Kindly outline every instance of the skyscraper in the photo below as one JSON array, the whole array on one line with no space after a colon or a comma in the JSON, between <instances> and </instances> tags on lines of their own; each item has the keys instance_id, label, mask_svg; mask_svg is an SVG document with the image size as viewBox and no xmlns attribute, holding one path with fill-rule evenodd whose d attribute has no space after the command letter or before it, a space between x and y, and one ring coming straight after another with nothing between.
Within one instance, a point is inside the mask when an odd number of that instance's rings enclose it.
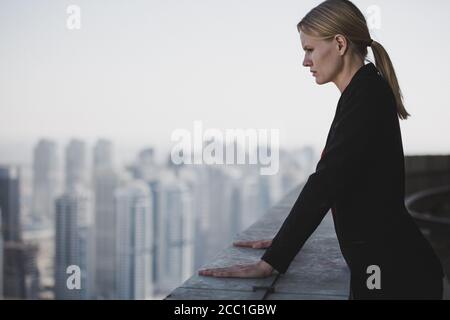
<instances>
[{"instance_id":1,"label":"skyscraper","mask_svg":"<svg viewBox=\"0 0 450 320\"><path fill-rule=\"evenodd\" d=\"M114 193L119 183L119 179L117 174L113 168L112 143L105 140L99 140L94 148L94 176L95 208L95 223L96 267L96 296L100 299L111 299L115 298L116 292L116 257L117 253L116 248L116 231L117 227L114 206Z\"/></svg>"},{"instance_id":2,"label":"skyscraper","mask_svg":"<svg viewBox=\"0 0 450 320\"><path fill-rule=\"evenodd\" d=\"M99 139L96 143L93 154L94 160L94 170L104 169L104 168L108 169L112 169L114 167L113 146L112 142L108 140L104 139Z\"/></svg>"},{"instance_id":3,"label":"skyscraper","mask_svg":"<svg viewBox=\"0 0 450 320\"><path fill-rule=\"evenodd\" d=\"M56 197L57 187L57 153L56 144L52 141L43 139L38 142L34 149L33 158L33 187L32 210L32 217L34 222L46 224L54 224L54 202Z\"/></svg>"},{"instance_id":4,"label":"skyscraper","mask_svg":"<svg viewBox=\"0 0 450 320\"><path fill-rule=\"evenodd\" d=\"M35 260L36 248L23 243L22 238L22 232L20 222L20 169L16 166L0 166L0 209L2 217L2 226L3 268L3 295L5 298L18 299L23 299L28 298L30 293L34 294L35 290L31 290L31 286L36 283L36 275Z\"/></svg>"},{"instance_id":5,"label":"skyscraper","mask_svg":"<svg viewBox=\"0 0 450 320\"><path fill-rule=\"evenodd\" d=\"M117 190L115 195L116 203L116 218L117 232L116 236L117 256L117 272L116 270L117 296L118 299L144 299L152 297L152 233L152 205L151 194L146 183L142 181L133 180Z\"/></svg>"},{"instance_id":6,"label":"skyscraper","mask_svg":"<svg viewBox=\"0 0 450 320\"><path fill-rule=\"evenodd\" d=\"M98 299L114 299L116 290L115 280L116 268L116 247L115 243L116 237L116 222L114 208L114 192L118 185L118 176L113 167L113 147L112 142L102 139L95 144L93 153L94 157L93 176L95 199L95 253L96 257L95 264L96 281L95 288L95 294Z\"/></svg>"},{"instance_id":7,"label":"skyscraper","mask_svg":"<svg viewBox=\"0 0 450 320\"><path fill-rule=\"evenodd\" d=\"M139 151L137 162L135 168L135 176L139 178L147 181L155 177L155 172L159 169L156 165L155 158L155 153L153 148L147 148Z\"/></svg>"},{"instance_id":8,"label":"skyscraper","mask_svg":"<svg viewBox=\"0 0 450 320\"><path fill-rule=\"evenodd\" d=\"M203 263L211 259L221 250L229 244L231 240L230 229L232 217L231 216L231 199L233 187L232 181L230 178L230 172L218 166L206 166L203 168L205 175L202 179L206 179L202 184L202 191L198 200L205 203L207 218L206 223L204 223L204 235L207 242L203 245L204 257Z\"/></svg>"},{"instance_id":9,"label":"skyscraper","mask_svg":"<svg viewBox=\"0 0 450 320\"><path fill-rule=\"evenodd\" d=\"M36 299L39 291L39 272L37 268L36 259L38 247L32 244L21 241L9 241L4 243L4 253L3 294L6 299Z\"/></svg>"},{"instance_id":10,"label":"skyscraper","mask_svg":"<svg viewBox=\"0 0 450 320\"><path fill-rule=\"evenodd\" d=\"M194 263L194 231L195 223L193 215L192 198L192 193L184 181L178 178L171 178L167 175L161 177L161 185L159 186L158 213L159 230L158 245L158 253L157 260L159 273L158 278L158 290L163 291L170 291L181 284L193 273Z\"/></svg>"},{"instance_id":11,"label":"skyscraper","mask_svg":"<svg viewBox=\"0 0 450 320\"><path fill-rule=\"evenodd\" d=\"M12 241L21 241L20 211L19 199L20 195L19 191L20 171L19 167L15 166L0 166L0 208L2 212L3 238L5 242Z\"/></svg>"},{"instance_id":12,"label":"skyscraper","mask_svg":"<svg viewBox=\"0 0 450 320\"><path fill-rule=\"evenodd\" d=\"M96 262L96 294L99 299L110 299L114 298L116 287L115 281L116 267L116 247L115 243L116 239L116 219L114 205L114 193L119 184L119 179L117 174L111 169L98 169L94 173L95 209L95 240Z\"/></svg>"},{"instance_id":13,"label":"skyscraper","mask_svg":"<svg viewBox=\"0 0 450 320\"><path fill-rule=\"evenodd\" d=\"M87 186L87 173L86 150L86 146L84 141L74 139L69 142L66 148L65 169L66 186L66 190L70 190L75 188L78 185L85 187Z\"/></svg>"},{"instance_id":14,"label":"skyscraper","mask_svg":"<svg viewBox=\"0 0 450 320\"><path fill-rule=\"evenodd\" d=\"M79 187L67 191L56 200L56 208L55 249L55 299L87 299L92 298L94 281L95 281L94 256L93 222L92 199L88 192ZM71 274L67 273L73 265L81 271L80 278L81 288L69 288L67 281Z\"/></svg>"},{"instance_id":15,"label":"skyscraper","mask_svg":"<svg viewBox=\"0 0 450 320\"><path fill-rule=\"evenodd\" d=\"M54 286L55 237L54 224L51 227L46 225L38 228L28 229L24 229L22 234L23 240L27 245L28 254L27 265L28 274L26 279L28 287L27 292L28 297L33 297L33 299L54 299L54 294L53 290Z\"/></svg>"}]
</instances>

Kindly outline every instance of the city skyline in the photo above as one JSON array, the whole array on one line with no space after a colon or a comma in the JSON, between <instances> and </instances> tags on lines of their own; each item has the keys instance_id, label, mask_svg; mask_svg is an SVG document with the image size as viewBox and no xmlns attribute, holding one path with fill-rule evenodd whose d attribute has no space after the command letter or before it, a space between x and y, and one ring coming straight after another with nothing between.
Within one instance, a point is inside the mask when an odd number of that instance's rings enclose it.
<instances>
[{"instance_id":1,"label":"city skyline","mask_svg":"<svg viewBox=\"0 0 450 320\"><path fill-rule=\"evenodd\" d=\"M134 154L134 162L118 165L114 155L115 142L99 138L94 145L88 145L85 140L73 139L60 146L50 139L41 137L32 147L33 163L26 168L19 165L0 167L2 191L0 202L3 231L0 249L5 268L0 278L4 283L4 298L33 299L157 299L163 297L190 277L194 271L206 263L228 244L237 234L259 219L284 194L303 181L313 167L315 156L312 148L304 148L291 153L283 150L280 154L281 170L274 175L267 176L259 174L258 165L245 164L209 165L174 165L168 155L163 163L155 160L155 148L143 147ZM23 267L27 267L20 273L13 271ZM31 174L22 174L29 169Z\"/></svg>"}]
</instances>

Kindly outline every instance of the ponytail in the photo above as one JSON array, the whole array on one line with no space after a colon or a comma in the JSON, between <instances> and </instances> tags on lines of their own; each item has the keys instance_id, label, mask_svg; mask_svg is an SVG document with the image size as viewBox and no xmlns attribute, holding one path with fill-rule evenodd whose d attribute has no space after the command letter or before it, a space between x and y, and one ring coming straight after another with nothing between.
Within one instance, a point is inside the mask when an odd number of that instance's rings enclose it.
<instances>
[{"instance_id":1,"label":"ponytail","mask_svg":"<svg viewBox=\"0 0 450 320\"><path fill-rule=\"evenodd\" d=\"M403 103L403 97L397 78L395 71L390 58L388 54L382 45L378 42L372 40L371 46L375 60L375 64L377 68L383 76L387 81L391 88L394 94L396 102L397 110L398 117L403 120L407 119L410 115L406 110Z\"/></svg>"}]
</instances>

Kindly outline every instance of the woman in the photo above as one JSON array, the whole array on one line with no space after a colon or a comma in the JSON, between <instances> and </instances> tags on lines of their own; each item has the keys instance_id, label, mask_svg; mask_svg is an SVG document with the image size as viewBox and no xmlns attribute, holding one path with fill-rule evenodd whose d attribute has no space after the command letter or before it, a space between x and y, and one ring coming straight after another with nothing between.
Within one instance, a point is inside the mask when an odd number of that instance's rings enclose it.
<instances>
[{"instance_id":1,"label":"woman","mask_svg":"<svg viewBox=\"0 0 450 320\"><path fill-rule=\"evenodd\" d=\"M441 263L409 214L404 204L404 158L399 121L409 116L403 105L401 92L390 58L381 44L372 40L364 16L354 4L346 0L328 0L312 9L297 25L305 55L303 65L309 68L318 84L333 82L341 92L336 111L321 158L314 173L310 175L291 211L273 240L239 242L234 245L268 248L258 263L213 269L200 270L199 275L223 277L265 277L271 275L274 269L281 273L285 273L289 265L308 238L320 223L327 212L332 209L335 228L341 250L351 272L350 297L356 299L441 299L443 275ZM378 267L380 283L374 288L367 285L373 266ZM368 51L368 45L373 50L376 66L372 63L364 64Z\"/></svg>"}]
</instances>

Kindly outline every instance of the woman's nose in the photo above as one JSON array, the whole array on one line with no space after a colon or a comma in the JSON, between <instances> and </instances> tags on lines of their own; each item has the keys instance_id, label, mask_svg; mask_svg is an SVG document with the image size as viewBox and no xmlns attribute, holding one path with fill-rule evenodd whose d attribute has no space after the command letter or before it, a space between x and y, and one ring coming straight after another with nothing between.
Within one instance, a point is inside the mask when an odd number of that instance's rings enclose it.
<instances>
[{"instance_id":1,"label":"woman's nose","mask_svg":"<svg viewBox=\"0 0 450 320\"><path fill-rule=\"evenodd\" d=\"M308 59L305 57L303 61L303 66L306 67L311 66L311 62L310 59Z\"/></svg>"}]
</instances>

